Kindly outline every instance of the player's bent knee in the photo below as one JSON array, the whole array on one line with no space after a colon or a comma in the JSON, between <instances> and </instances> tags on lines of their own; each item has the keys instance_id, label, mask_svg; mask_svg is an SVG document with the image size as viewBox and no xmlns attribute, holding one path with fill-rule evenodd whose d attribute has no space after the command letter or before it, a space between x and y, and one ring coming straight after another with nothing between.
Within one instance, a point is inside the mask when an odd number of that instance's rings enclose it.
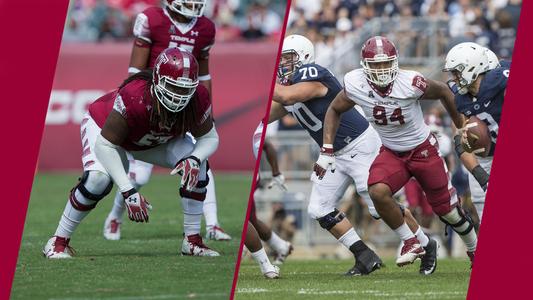
<instances>
[{"instance_id":1,"label":"player's bent knee","mask_svg":"<svg viewBox=\"0 0 533 300\"><path fill-rule=\"evenodd\" d=\"M452 227L453 230L460 235L466 235L470 233L474 228L474 224L470 216L460 207L454 207L451 211L439 217L443 222Z\"/></svg>"},{"instance_id":2,"label":"player's bent knee","mask_svg":"<svg viewBox=\"0 0 533 300\"><path fill-rule=\"evenodd\" d=\"M79 183L76 187L82 195L88 199L95 201L98 201L102 199L112 191L113 183L109 175L99 171L85 171L80 179Z\"/></svg>"},{"instance_id":3,"label":"player's bent knee","mask_svg":"<svg viewBox=\"0 0 533 300\"><path fill-rule=\"evenodd\" d=\"M370 185L368 190L370 197L374 203L379 202L377 203L384 201L392 195L392 194L388 185L381 183Z\"/></svg>"},{"instance_id":4,"label":"player's bent knee","mask_svg":"<svg viewBox=\"0 0 533 300\"><path fill-rule=\"evenodd\" d=\"M330 230L337 224L341 222L345 217L345 214L336 209L334 211L324 216L317 219L321 227L329 231Z\"/></svg>"}]
</instances>

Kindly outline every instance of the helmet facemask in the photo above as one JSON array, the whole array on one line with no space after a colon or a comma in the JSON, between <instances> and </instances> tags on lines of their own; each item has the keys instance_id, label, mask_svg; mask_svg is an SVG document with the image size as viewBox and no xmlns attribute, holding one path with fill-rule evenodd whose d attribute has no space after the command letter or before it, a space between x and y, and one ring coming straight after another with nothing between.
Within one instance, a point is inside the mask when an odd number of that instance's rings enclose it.
<instances>
[{"instance_id":1,"label":"helmet facemask","mask_svg":"<svg viewBox=\"0 0 533 300\"><path fill-rule=\"evenodd\" d=\"M463 77L463 72L465 71L466 67L464 64L460 64L452 68L450 68L444 69L444 72L448 72L450 75L450 79L448 80L448 84L449 86L453 86L453 85L457 86L457 91L460 95L464 95L468 93L468 89L471 84L477 79L477 74L473 77L471 81L470 81ZM453 82L454 84L451 83Z\"/></svg>"},{"instance_id":2,"label":"helmet facemask","mask_svg":"<svg viewBox=\"0 0 533 300\"><path fill-rule=\"evenodd\" d=\"M189 18L200 17L202 16L205 8L205 0L175 0L167 2L169 9L184 16Z\"/></svg>"},{"instance_id":3,"label":"helmet facemask","mask_svg":"<svg viewBox=\"0 0 533 300\"><path fill-rule=\"evenodd\" d=\"M289 50L283 51L280 57L280 62L278 68L277 75L279 79L281 84L288 84L292 79L293 75L299 67L301 67L303 64L298 53L294 50Z\"/></svg>"},{"instance_id":4,"label":"helmet facemask","mask_svg":"<svg viewBox=\"0 0 533 300\"><path fill-rule=\"evenodd\" d=\"M155 79L152 88L152 92L158 100L168 111L176 113L184 109L192 98L198 85L198 80L194 81L192 79L185 77L179 77L175 80L167 76L158 76L157 81Z\"/></svg>"},{"instance_id":5,"label":"helmet facemask","mask_svg":"<svg viewBox=\"0 0 533 300\"><path fill-rule=\"evenodd\" d=\"M399 68L398 59L397 55L389 56L383 54L374 56L374 58L363 58L361 62L364 72L368 81L380 87L385 87L392 83L397 77Z\"/></svg>"}]
</instances>

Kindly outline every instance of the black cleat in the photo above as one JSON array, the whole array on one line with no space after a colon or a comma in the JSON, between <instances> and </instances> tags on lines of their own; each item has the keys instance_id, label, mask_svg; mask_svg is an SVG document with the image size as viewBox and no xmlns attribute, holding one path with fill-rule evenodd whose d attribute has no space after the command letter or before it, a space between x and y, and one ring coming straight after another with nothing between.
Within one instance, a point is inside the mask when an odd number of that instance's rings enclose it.
<instances>
[{"instance_id":1,"label":"black cleat","mask_svg":"<svg viewBox=\"0 0 533 300\"><path fill-rule=\"evenodd\" d=\"M425 275L429 275L433 273L436 269L437 267L437 251L439 247L439 245L435 240L430 238L428 243L426 247L424 247L426 254L421 257L420 271L419 269L420 274Z\"/></svg>"},{"instance_id":2,"label":"black cleat","mask_svg":"<svg viewBox=\"0 0 533 300\"><path fill-rule=\"evenodd\" d=\"M367 275L378 269L382 267L383 263L379 257L375 252L370 249L366 249L357 256L355 265L348 271L344 274L347 276L356 276Z\"/></svg>"}]
</instances>

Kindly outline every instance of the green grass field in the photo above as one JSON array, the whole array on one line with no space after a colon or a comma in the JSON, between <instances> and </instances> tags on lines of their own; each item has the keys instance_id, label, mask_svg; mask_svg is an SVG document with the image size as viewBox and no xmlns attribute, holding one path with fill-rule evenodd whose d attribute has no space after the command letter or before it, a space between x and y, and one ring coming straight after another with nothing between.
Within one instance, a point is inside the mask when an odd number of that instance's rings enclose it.
<instances>
[{"instance_id":1,"label":"green grass field","mask_svg":"<svg viewBox=\"0 0 533 300\"><path fill-rule=\"evenodd\" d=\"M403 299L408 300L421 299L465 299L470 275L470 264L468 260L452 259L440 260L437 271L430 276L422 276L418 274L418 262L412 265L401 268L395 266L393 259L385 259L386 267L367 276L359 277L346 277L342 275L353 263L352 261L322 260L293 260L289 259L281 268L281 278L277 280L266 280L261 274L257 265L249 259L245 259L241 265L235 300L251 299L255 300L268 299L356 299L360 300L369 299Z\"/></svg>"},{"instance_id":2,"label":"green grass field","mask_svg":"<svg viewBox=\"0 0 533 300\"><path fill-rule=\"evenodd\" d=\"M77 250L77 256L71 260L49 261L42 256L41 249L54 232L66 202L68 194L80 174L38 174L35 179L24 231L11 297L15 299L182 299L228 299L230 291L252 175L231 175L218 172L216 178L219 222L234 239L230 242L207 242L211 246L223 255L215 258L199 257L186 257L178 255L182 240L182 218L181 205L177 193L178 178L156 173L142 192L154 207L148 224L139 224L129 221L125 215L122 233L123 240L117 241L106 241L102 235L103 222L112 204L113 193L99 203L95 210L84 220L71 240L71 245Z\"/></svg>"}]
</instances>

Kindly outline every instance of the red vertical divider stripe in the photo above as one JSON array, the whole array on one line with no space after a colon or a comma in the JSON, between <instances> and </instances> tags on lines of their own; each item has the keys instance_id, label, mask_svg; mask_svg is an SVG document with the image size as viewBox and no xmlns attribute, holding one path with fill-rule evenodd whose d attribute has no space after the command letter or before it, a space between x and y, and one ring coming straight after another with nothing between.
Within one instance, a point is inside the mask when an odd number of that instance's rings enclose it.
<instances>
[{"instance_id":1,"label":"red vertical divider stripe","mask_svg":"<svg viewBox=\"0 0 533 300\"><path fill-rule=\"evenodd\" d=\"M234 276L230 296L230 300L233 300L235 296L240 266L242 258L242 252L246 235L251 208L251 201L255 201L253 196L256 188L257 181L256 179L258 175L262 154L262 150L265 138L270 110L271 108L271 101L276 80L276 72L281 53L281 51L286 30L288 17L291 3L291 0L287 0L285 12L277 54L275 66L272 77L270 91L265 114L263 118L263 123L264 123L260 145L253 175L253 179L248 201L248 204L245 218L243 223L243 227L237 260L235 266ZM251 144L252 146L250 135L250 153L252 153Z\"/></svg>"},{"instance_id":2,"label":"red vertical divider stripe","mask_svg":"<svg viewBox=\"0 0 533 300\"><path fill-rule=\"evenodd\" d=\"M482 223L467 299L531 299L533 262L532 255L533 241L531 231L532 226L533 198L529 189L533 182L533 158L531 154L533 125L530 109L532 100L531 75L533 64L529 54L533 46L529 30L533 27L533 1L523 1L521 15L505 99L505 103L499 128L498 145L493 163Z\"/></svg>"},{"instance_id":3,"label":"red vertical divider stripe","mask_svg":"<svg viewBox=\"0 0 533 300\"><path fill-rule=\"evenodd\" d=\"M11 0L0 0L0 35L2 39L2 47L0 55L0 84L2 96L0 123L2 142L0 149L0 166L2 166L2 193L0 223L2 242L2 253L0 257L0 299L8 299L14 272L38 154L59 48L69 0L56 0L52 1L30 0L21 1Z\"/></svg>"}]
</instances>

